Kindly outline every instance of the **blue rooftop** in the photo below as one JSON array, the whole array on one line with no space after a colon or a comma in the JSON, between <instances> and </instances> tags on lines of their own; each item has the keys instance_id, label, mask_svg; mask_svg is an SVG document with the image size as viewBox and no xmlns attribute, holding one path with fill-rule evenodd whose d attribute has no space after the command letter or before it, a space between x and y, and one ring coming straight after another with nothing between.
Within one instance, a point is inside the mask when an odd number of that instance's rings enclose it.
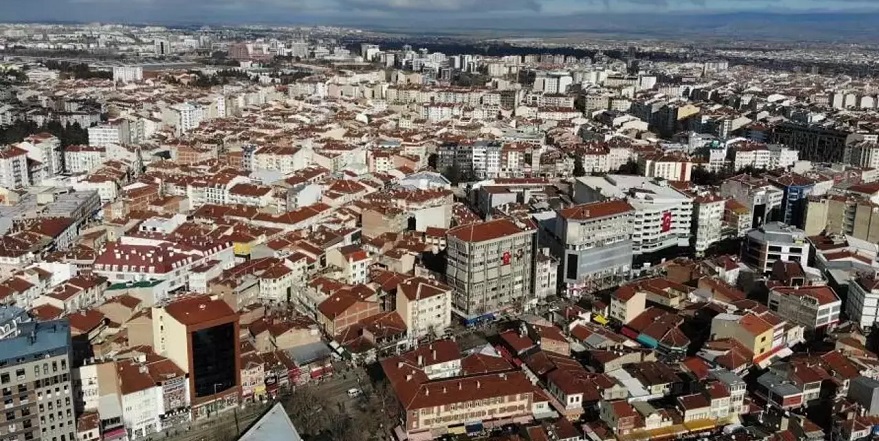
<instances>
[{"instance_id":1,"label":"blue rooftop","mask_svg":"<svg viewBox=\"0 0 879 441\"><path fill-rule=\"evenodd\" d=\"M66 319L43 322L30 322L22 323L19 327L19 332L15 336L0 340L0 365L7 364L19 364L42 358L47 354L53 356L67 353L70 346L70 325Z\"/></svg>"}]
</instances>

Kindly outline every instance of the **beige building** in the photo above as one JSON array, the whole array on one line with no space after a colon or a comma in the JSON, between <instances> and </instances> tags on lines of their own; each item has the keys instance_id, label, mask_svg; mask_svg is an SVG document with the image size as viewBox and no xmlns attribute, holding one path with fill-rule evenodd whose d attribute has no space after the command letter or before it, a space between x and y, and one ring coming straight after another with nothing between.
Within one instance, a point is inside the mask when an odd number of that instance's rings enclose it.
<instances>
[{"instance_id":1,"label":"beige building","mask_svg":"<svg viewBox=\"0 0 879 441\"><path fill-rule=\"evenodd\" d=\"M533 251L536 230L531 229L518 222L503 218L450 229L447 234L447 280L453 289L453 309L455 313L464 317L473 318L510 308L520 307L534 296L532 283L534 258Z\"/></svg>"},{"instance_id":2,"label":"beige building","mask_svg":"<svg viewBox=\"0 0 879 441\"><path fill-rule=\"evenodd\" d=\"M805 220L805 231L808 236L818 235L823 231L833 234L841 234L850 235L858 239L874 242L879 242L879 206L868 199L863 197L827 196L818 198L810 198L806 209Z\"/></svg>"},{"instance_id":3,"label":"beige building","mask_svg":"<svg viewBox=\"0 0 879 441\"><path fill-rule=\"evenodd\" d=\"M611 297L610 317L624 324L628 323L643 312L646 308L646 293L638 288L636 285L630 284L621 287L615 291Z\"/></svg>"},{"instance_id":4,"label":"beige building","mask_svg":"<svg viewBox=\"0 0 879 441\"><path fill-rule=\"evenodd\" d=\"M398 284L396 299L396 310L405 323L410 335L418 337L429 335L439 336L447 328L451 325L451 308L452 292L451 288L434 281L421 277L414 277Z\"/></svg>"}]
</instances>

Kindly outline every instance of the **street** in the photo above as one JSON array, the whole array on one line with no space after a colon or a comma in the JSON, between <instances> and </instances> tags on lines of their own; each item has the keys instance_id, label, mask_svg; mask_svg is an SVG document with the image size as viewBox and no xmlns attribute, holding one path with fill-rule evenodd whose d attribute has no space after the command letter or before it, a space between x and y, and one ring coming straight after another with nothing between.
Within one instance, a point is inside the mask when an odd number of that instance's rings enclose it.
<instances>
[{"instance_id":1,"label":"street","mask_svg":"<svg viewBox=\"0 0 879 441\"><path fill-rule=\"evenodd\" d=\"M215 439L217 434L235 434L237 430L244 430L268 409L268 405L256 404L251 404L247 407L237 411L238 429L236 429L236 422L235 413L231 410L220 414L216 417L196 421L190 424L172 428L162 432L152 434L146 439L156 441L164 440L175 441L207 441Z\"/></svg>"}]
</instances>

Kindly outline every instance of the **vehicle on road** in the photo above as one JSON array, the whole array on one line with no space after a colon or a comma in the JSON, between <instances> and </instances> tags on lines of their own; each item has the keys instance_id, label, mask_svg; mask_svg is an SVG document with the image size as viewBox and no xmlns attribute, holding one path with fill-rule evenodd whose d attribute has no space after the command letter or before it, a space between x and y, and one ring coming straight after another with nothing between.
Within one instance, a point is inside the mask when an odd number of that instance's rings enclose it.
<instances>
[{"instance_id":1,"label":"vehicle on road","mask_svg":"<svg viewBox=\"0 0 879 441\"><path fill-rule=\"evenodd\" d=\"M352 398L355 398L362 395L363 393L362 389L356 388L352 388L347 391L347 395Z\"/></svg>"}]
</instances>

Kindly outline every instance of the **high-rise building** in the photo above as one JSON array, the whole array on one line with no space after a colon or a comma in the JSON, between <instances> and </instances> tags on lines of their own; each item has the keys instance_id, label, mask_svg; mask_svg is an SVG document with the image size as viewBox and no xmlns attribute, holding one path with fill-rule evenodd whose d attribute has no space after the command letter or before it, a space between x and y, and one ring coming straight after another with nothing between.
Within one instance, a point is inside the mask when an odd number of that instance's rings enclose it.
<instances>
[{"instance_id":1,"label":"high-rise building","mask_svg":"<svg viewBox=\"0 0 879 441\"><path fill-rule=\"evenodd\" d=\"M156 38L158 39L154 39L154 53L159 56L170 55L172 51L169 39L160 38Z\"/></svg>"},{"instance_id":2,"label":"high-rise building","mask_svg":"<svg viewBox=\"0 0 879 441\"><path fill-rule=\"evenodd\" d=\"M632 266L633 256L631 239L634 228L634 208L623 200L611 200L580 205L558 211L554 234L558 239L556 254L561 256L563 268L563 279L568 296L577 296L582 289L589 292L602 288L606 284L617 283L628 274Z\"/></svg>"},{"instance_id":3,"label":"high-rise building","mask_svg":"<svg viewBox=\"0 0 879 441\"><path fill-rule=\"evenodd\" d=\"M120 82L125 83L143 81L143 68L139 66L115 66L113 69L113 78L114 82Z\"/></svg>"},{"instance_id":4,"label":"high-rise building","mask_svg":"<svg viewBox=\"0 0 879 441\"><path fill-rule=\"evenodd\" d=\"M29 186L30 182L27 160L27 151L17 147L11 146L0 149L0 187L11 189L17 189Z\"/></svg>"},{"instance_id":5,"label":"high-rise building","mask_svg":"<svg viewBox=\"0 0 879 441\"><path fill-rule=\"evenodd\" d=\"M504 218L457 227L447 232L447 281L453 289L453 312L468 319L475 319L496 312L524 305L532 296L532 273L534 243L536 231L518 222Z\"/></svg>"},{"instance_id":6,"label":"high-rise building","mask_svg":"<svg viewBox=\"0 0 879 441\"><path fill-rule=\"evenodd\" d=\"M65 320L44 322L26 322L18 325L17 333L0 341L0 380L5 408L0 418L0 438L7 440L41 440L74 441L76 431L71 379L71 337L69 323Z\"/></svg>"},{"instance_id":7,"label":"high-rise building","mask_svg":"<svg viewBox=\"0 0 879 441\"><path fill-rule=\"evenodd\" d=\"M721 196L733 199L748 209L751 214L751 227L756 228L773 219L779 217L784 195L784 191L772 185L766 178L753 176L746 174L740 174L724 181L721 185Z\"/></svg>"},{"instance_id":8,"label":"high-rise building","mask_svg":"<svg viewBox=\"0 0 879 441\"><path fill-rule=\"evenodd\" d=\"M753 229L747 233L742 250L742 261L753 268L759 273L765 274L770 272L774 263L778 261L807 263L810 252L810 247L803 230L777 222L770 222L759 228Z\"/></svg>"},{"instance_id":9,"label":"high-rise building","mask_svg":"<svg viewBox=\"0 0 879 441\"><path fill-rule=\"evenodd\" d=\"M640 176L620 175L608 175L604 177L581 177L575 182L574 198L577 203L586 203L602 201L609 199L625 199L634 209L634 229L632 237L632 245L635 256L652 254L677 247L689 247L693 207L692 198L668 185L668 181ZM650 260L644 256L643 261Z\"/></svg>"},{"instance_id":10,"label":"high-rise building","mask_svg":"<svg viewBox=\"0 0 879 441\"><path fill-rule=\"evenodd\" d=\"M104 124L94 126L88 128L89 145L95 147L105 147L113 145L119 145L128 144L130 140L130 124L128 120L124 118L116 118Z\"/></svg>"},{"instance_id":11,"label":"high-rise building","mask_svg":"<svg viewBox=\"0 0 879 441\"><path fill-rule=\"evenodd\" d=\"M189 377L189 387L193 418L201 418L236 407L240 400L240 355L238 315L224 301L208 296L193 296L183 298L153 309L153 330L155 351L175 362Z\"/></svg>"}]
</instances>

